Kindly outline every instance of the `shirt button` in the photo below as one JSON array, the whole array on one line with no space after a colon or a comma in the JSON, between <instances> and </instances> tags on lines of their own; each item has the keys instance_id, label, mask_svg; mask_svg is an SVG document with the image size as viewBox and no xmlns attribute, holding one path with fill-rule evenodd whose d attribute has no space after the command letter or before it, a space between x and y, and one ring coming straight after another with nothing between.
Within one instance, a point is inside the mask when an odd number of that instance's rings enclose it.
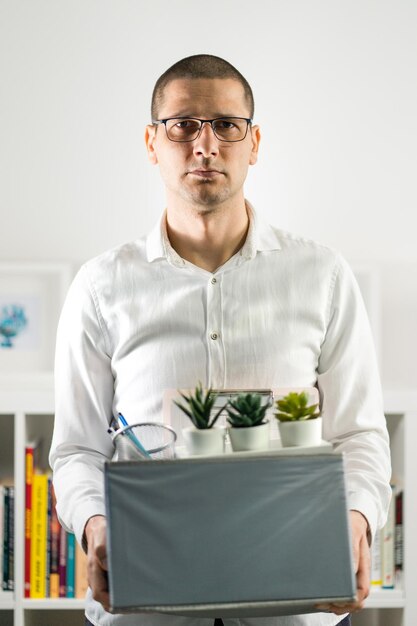
<instances>
[{"instance_id":1,"label":"shirt button","mask_svg":"<svg viewBox=\"0 0 417 626\"><path fill-rule=\"evenodd\" d=\"M217 340L218 336L218 333L214 332L213 331L210 335L210 338L213 340Z\"/></svg>"},{"instance_id":2,"label":"shirt button","mask_svg":"<svg viewBox=\"0 0 417 626\"><path fill-rule=\"evenodd\" d=\"M214 276L211 280L211 284L216 284L217 282L217 280Z\"/></svg>"}]
</instances>

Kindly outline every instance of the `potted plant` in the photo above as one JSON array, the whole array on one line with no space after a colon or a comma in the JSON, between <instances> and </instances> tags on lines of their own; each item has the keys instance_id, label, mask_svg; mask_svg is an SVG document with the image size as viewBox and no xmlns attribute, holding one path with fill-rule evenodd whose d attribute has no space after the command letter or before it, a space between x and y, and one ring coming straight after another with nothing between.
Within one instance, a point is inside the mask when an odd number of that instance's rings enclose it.
<instances>
[{"instance_id":1,"label":"potted plant","mask_svg":"<svg viewBox=\"0 0 417 626\"><path fill-rule=\"evenodd\" d=\"M320 445L322 438L322 420L317 404L308 405L308 394L304 392L290 392L288 395L276 401L277 411L274 416L279 420L279 430L283 447L292 446L309 446Z\"/></svg>"},{"instance_id":2,"label":"potted plant","mask_svg":"<svg viewBox=\"0 0 417 626\"><path fill-rule=\"evenodd\" d=\"M213 408L217 395L212 389L204 390L200 381L192 394L187 395L179 390L179 392L186 404L174 400L174 402L189 418L194 426L188 428L184 428L182 432L185 444L190 455L209 455L224 454L225 428L213 428L224 408L224 406L219 409L213 416L212 413Z\"/></svg>"},{"instance_id":3,"label":"potted plant","mask_svg":"<svg viewBox=\"0 0 417 626\"><path fill-rule=\"evenodd\" d=\"M235 400L230 400L226 409L228 415L227 420L229 424L229 435L233 451L242 451L267 449L269 445L269 423L265 416L268 409L271 405L270 400L262 405L260 393L247 393L245 394L239 394Z\"/></svg>"}]
</instances>

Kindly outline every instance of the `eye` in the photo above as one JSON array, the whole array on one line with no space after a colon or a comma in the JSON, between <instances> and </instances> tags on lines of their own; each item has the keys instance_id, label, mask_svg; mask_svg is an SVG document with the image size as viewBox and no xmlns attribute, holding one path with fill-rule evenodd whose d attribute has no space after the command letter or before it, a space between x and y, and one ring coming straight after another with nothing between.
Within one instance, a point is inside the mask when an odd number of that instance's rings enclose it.
<instances>
[{"instance_id":1,"label":"eye","mask_svg":"<svg viewBox=\"0 0 417 626\"><path fill-rule=\"evenodd\" d=\"M199 127L199 122L195 120L191 119L188 119L184 120L179 120L175 123L174 124L175 128L179 129L188 130L194 130Z\"/></svg>"},{"instance_id":2,"label":"eye","mask_svg":"<svg viewBox=\"0 0 417 626\"><path fill-rule=\"evenodd\" d=\"M190 118L185 119L179 118L173 118L167 121L166 127L168 135L168 138L174 141L190 141L194 139L198 134L200 127L200 121Z\"/></svg>"},{"instance_id":3,"label":"eye","mask_svg":"<svg viewBox=\"0 0 417 626\"><path fill-rule=\"evenodd\" d=\"M231 129L235 127L236 125L231 121L226 119L222 119L215 122L215 127L221 129Z\"/></svg>"}]
</instances>

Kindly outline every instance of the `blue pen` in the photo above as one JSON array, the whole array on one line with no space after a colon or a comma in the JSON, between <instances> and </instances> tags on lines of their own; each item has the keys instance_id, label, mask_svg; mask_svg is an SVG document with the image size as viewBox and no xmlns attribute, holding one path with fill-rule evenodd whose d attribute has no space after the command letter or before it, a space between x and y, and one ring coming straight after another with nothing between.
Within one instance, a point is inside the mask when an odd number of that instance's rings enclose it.
<instances>
[{"instance_id":1,"label":"blue pen","mask_svg":"<svg viewBox=\"0 0 417 626\"><path fill-rule=\"evenodd\" d=\"M149 459L151 458L151 456L148 452L143 446L138 439L134 433L129 430L125 431L129 438L143 455ZM119 412L118 414L121 422L123 426L127 426L129 425L127 421L121 413Z\"/></svg>"}]
</instances>

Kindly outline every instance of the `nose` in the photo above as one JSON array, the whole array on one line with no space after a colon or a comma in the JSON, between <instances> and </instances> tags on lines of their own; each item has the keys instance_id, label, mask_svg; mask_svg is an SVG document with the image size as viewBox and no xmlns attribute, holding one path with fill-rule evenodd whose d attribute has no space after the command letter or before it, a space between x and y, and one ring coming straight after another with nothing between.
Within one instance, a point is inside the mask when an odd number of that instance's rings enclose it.
<instances>
[{"instance_id":1,"label":"nose","mask_svg":"<svg viewBox=\"0 0 417 626\"><path fill-rule=\"evenodd\" d=\"M195 155L204 156L202 157L206 158L218 155L219 150L219 144L218 140L214 134L213 130L211 126L208 122L203 122L200 134L197 139L193 143L193 150Z\"/></svg>"}]
</instances>

